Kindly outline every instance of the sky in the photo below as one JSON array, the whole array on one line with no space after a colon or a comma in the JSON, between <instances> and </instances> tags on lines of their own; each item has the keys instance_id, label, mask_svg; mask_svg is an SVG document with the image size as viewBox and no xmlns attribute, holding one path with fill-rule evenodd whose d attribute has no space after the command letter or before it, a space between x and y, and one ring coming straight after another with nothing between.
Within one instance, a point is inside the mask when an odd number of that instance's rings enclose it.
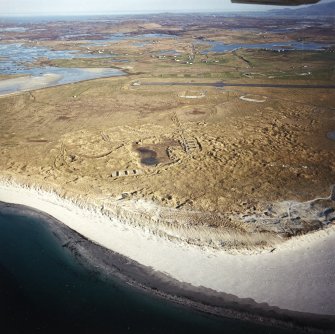
<instances>
[{"instance_id":1,"label":"sky","mask_svg":"<svg viewBox=\"0 0 335 334\"><path fill-rule=\"evenodd\" d=\"M218 11L222 12L233 11L260 11L275 8L272 6L248 5L238 4L233 4L228 0L123 0L119 1L115 0L0 0L0 16L7 15L66 15L89 14L111 14L119 12L151 12L184 11L209 11L214 12ZM322 2L329 2L329 0L322 0Z\"/></svg>"}]
</instances>

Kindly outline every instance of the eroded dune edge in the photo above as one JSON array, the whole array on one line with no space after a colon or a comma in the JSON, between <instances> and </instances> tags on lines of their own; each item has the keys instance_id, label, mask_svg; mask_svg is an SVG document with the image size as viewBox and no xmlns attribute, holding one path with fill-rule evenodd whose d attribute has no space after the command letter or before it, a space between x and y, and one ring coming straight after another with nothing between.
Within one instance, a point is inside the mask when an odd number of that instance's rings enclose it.
<instances>
[{"instance_id":1,"label":"eroded dune edge","mask_svg":"<svg viewBox=\"0 0 335 334\"><path fill-rule=\"evenodd\" d=\"M210 313L256 321L264 321L283 326L308 326L312 328L331 329L335 323L335 288L333 283L335 276L334 255L335 229L332 223L325 229L279 243L271 250L264 248L260 250L228 251L181 242L175 238L166 238L159 231L156 235L150 227L146 229L144 224L135 223L140 217L131 218L133 211L121 210L112 212L103 207L61 197L55 193L3 180L0 185L0 201L27 206L51 216L51 226L55 225L54 219L61 222L72 230L60 224L56 229L65 243L69 242L86 261L107 272L127 277L127 281L159 295ZM82 238L82 242L74 242Z\"/></svg>"}]
</instances>

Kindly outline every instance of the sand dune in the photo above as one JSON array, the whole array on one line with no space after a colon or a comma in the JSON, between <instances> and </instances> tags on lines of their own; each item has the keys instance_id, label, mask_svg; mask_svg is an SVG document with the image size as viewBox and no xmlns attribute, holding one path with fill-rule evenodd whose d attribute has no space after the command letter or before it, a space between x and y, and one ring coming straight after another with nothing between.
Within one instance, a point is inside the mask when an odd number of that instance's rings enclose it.
<instances>
[{"instance_id":1,"label":"sand dune","mask_svg":"<svg viewBox=\"0 0 335 334\"><path fill-rule=\"evenodd\" d=\"M335 227L292 239L282 244L272 252L249 255L241 254L230 254L225 252L178 244L155 236L147 231L136 228L117 218L103 215L99 209L90 209L61 198L55 194L3 182L0 186L0 201L26 205L44 211L93 241L103 246L128 257L140 263L165 273L180 281L190 283L195 286L202 286L221 292L233 294L241 298L251 298L260 303L266 303L272 306L277 306L283 309L327 315L335 315Z\"/></svg>"}]
</instances>

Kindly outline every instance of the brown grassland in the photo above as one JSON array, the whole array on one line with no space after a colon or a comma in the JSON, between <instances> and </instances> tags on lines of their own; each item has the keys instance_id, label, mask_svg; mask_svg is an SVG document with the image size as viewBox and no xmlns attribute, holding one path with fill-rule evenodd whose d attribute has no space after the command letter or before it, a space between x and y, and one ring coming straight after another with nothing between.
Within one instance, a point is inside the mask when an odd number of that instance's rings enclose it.
<instances>
[{"instance_id":1,"label":"brown grassland","mask_svg":"<svg viewBox=\"0 0 335 334\"><path fill-rule=\"evenodd\" d=\"M92 46L89 51L106 54L105 58L60 60L39 59L35 65L50 65L64 67L113 67L125 70L126 76L93 80L0 97L0 110L2 121L0 125L0 173L4 177L54 190L63 195L75 197L108 207L108 201L117 199L121 209L133 203L151 202L154 209L139 208L138 219L172 238L182 238L189 242L216 246L233 246L272 245L283 238L321 228L334 220L321 213L327 208L335 209L334 202L326 199L308 205L299 204L291 213L285 203L304 202L319 197L327 198L335 178L335 142L327 138L327 133L335 130L335 108L334 89L317 88L309 89L265 87L230 87L194 86L193 83L213 83L220 81L232 83L311 84L329 84L334 82L335 54L329 51L281 52L242 49L225 53L200 53L206 46L192 43L195 33L179 32L178 38L148 38L147 44L138 47L131 38L104 46ZM204 27L196 31L197 35L218 40L240 42L246 39L245 31L216 30ZM152 22L148 25L131 23L131 27L142 33L160 30L161 24ZM67 48L73 42L50 40L39 43L56 49ZM269 41L280 40L280 36L267 34ZM75 48L82 50L86 48L78 40ZM153 220L157 207L159 207L159 217ZM149 85L154 82L166 83L170 85ZM118 55L114 58L106 57L112 52ZM179 30L177 25L168 31ZM159 54L169 50L173 54ZM176 81L185 85L175 86Z\"/></svg>"}]
</instances>

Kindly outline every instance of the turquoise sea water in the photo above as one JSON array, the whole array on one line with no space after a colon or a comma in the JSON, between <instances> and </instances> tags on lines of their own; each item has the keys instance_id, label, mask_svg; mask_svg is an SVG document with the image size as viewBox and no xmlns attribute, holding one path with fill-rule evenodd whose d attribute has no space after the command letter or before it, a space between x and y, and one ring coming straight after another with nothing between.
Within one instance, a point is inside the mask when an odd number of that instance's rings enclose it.
<instances>
[{"instance_id":1,"label":"turquoise sea water","mask_svg":"<svg viewBox=\"0 0 335 334\"><path fill-rule=\"evenodd\" d=\"M26 216L18 211L7 211L0 212L0 319L1 333L130 333L275 333L291 333L283 330L256 325L242 321L218 318L193 311L147 294L124 284L115 278L107 278L81 264L68 248L62 247L61 243L47 226L41 216Z\"/></svg>"}]
</instances>

